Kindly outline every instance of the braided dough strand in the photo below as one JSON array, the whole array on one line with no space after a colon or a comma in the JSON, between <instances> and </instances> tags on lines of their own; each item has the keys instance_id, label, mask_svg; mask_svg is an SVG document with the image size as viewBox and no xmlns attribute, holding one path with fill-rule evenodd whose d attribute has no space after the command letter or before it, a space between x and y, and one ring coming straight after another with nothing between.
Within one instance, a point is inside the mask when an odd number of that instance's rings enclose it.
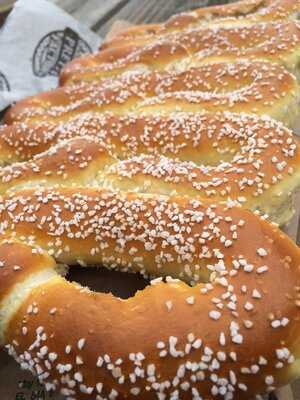
<instances>
[{"instance_id":1,"label":"braided dough strand","mask_svg":"<svg viewBox=\"0 0 300 400\"><path fill-rule=\"evenodd\" d=\"M171 193L198 198L204 201L211 200L227 204L237 204L252 210L259 210L265 214L269 214L272 220L282 224L289 220L293 211L291 205L291 196L300 184L300 172L299 167L300 155L296 140L291 132L280 124L268 118L258 118L254 116L225 113L214 116L210 114L176 114L166 117L151 118L134 116L118 117L110 115L98 117L94 115L77 118L64 127L68 136L76 135L71 139L60 142L43 153L36 155L31 161L13 164L3 168L0 173L0 193L27 187L47 187L52 186L85 187L96 186L116 189L126 192L131 191L167 195ZM94 137L86 137L90 125L94 130ZM79 130L83 138L75 138ZM51 131L48 137L53 138ZM40 134L40 126L36 131Z\"/></svg>"},{"instance_id":2,"label":"braided dough strand","mask_svg":"<svg viewBox=\"0 0 300 400\"><path fill-rule=\"evenodd\" d=\"M192 67L214 62L231 62L243 59L263 60L282 64L292 72L298 75L298 67L300 55L300 26L298 22L292 21L281 21L266 24L262 23L244 27L218 28L209 28L166 35L160 39L141 47L135 45L125 47L108 49L97 53L76 59L66 65L60 77L61 84L72 84L85 81L89 82L115 76L116 78L122 73L126 73L143 70L148 71L160 71L169 70L182 71Z\"/></svg>"},{"instance_id":3,"label":"braided dough strand","mask_svg":"<svg viewBox=\"0 0 300 400\"><path fill-rule=\"evenodd\" d=\"M158 72L123 75L119 79L105 80L99 83L83 84L55 89L20 101L6 113L6 122L10 123L19 121L33 123L44 121L57 122L65 121L81 113L88 112L101 113L109 111L119 115L123 115L131 111L152 114L157 112L168 113L179 111L198 112L202 110L247 112L258 114L267 114L288 124L292 124L298 114L299 89L295 77L284 68L280 66L264 62L247 62L243 61L230 64L222 63L207 65L181 72Z\"/></svg>"},{"instance_id":4,"label":"braided dough strand","mask_svg":"<svg viewBox=\"0 0 300 400\"><path fill-rule=\"evenodd\" d=\"M232 399L233 395L243 399L285 383L295 375L299 350L298 342L299 318L299 249L278 229L245 210L209 205L201 205L198 201L179 198L127 194L121 195L106 191L61 189L36 192L28 191L2 200L1 226L8 223L5 235L12 238L0 246L0 282L6 292L1 291L0 307L2 342L6 344L9 352L25 368L36 374L47 389L59 389L69 400L94 398L98 400L116 397L133 399L137 396L147 399L161 398L184 399L219 398ZM109 294L93 293L77 284L68 283L55 272L55 263L40 248L50 251L58 261L74 262L78 256L84 263L102 263L112 269L116 264L125 270L139 270L140 262L149 272L161 275L168 273L194 283L196 274L204 282L210 277L210 283L203 283L190 287L177 280L169 279L164 284L160 279L128 300L121 300Z\"/></svg>"},{"instance_id":5,"label":"braided dough strand","mask_svg":"<svg viewBox=\"0 0 300 400\"><path fill-rule=\"evenodd\" d=\"M289 19L298 19L300 6L299 0L243 0L233 3L209 7L199 8L199 9L173 16L166 22L162 24L139 25L131 27L121 32L111 39L105 42L101 47L106 48L121 47L125 45L143 45L158 38L173 32L181 32L186 30L216 26L226 26L230 27L235 26L245 26L262 22L275 21Z\"/></svg>"},{"instance_id":6,"label":"braided dough strand","mask_svg":"<svg viewBox=\"0 0 300 400\"><path fill-rule=\"evenodd\" d=\"M157 156L162 155L166 157L183 161L199 162L201 154L201 162L208 164L214 164L213 158L217 157L215 165L220 158L224 161L230 160L240 145L251 138L264 137L273 137L275 146L279 142L286 154L292 156L297 143L291 132L279 122L265 116L260 117L243 113L238 114L229 112L209 113L186 113L175 112L168 114L149 115L130 113L125 115L85 113L72 118L68 121L57 124L45 121L38 124L20 123L0 126L0 153L2 165L9 164L19 161L26 161L43 152L62 141L77 138L93 137L98 139L109 152L113 156L123 160L137 155L144 154Z\"/></svg>"}]
</instances>

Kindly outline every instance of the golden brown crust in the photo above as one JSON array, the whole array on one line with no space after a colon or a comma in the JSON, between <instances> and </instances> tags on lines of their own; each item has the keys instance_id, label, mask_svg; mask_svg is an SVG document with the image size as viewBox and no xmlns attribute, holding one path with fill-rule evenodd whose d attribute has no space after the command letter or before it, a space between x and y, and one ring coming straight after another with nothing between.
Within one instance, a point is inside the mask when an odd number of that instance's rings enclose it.
<instances>
[{"instance_id":1,"label":"golden brown crust","mask_svg":"<svg viewBox=\"0 0 300 400\"><path fill-rule=\"evenodd\" d=\"M123 270L132 270L147 274L156 274L167 275L173 273L182 277L198 280L199 274L208 272L201 270L192 272L189 268L182 272L182 263L185 263L185 245L181 250L169 241L169 234L164 235L164 231L159 229L158 219L160 214L163 221L168 220L172 229L171 217L178 202L185 207L190 204L191 212L194 217L195 230L197 223L205 216L192 210L202 206L198 200L191 200L178 198L175 202L173 207L168 198L151 195L139 195L131 193L116 193L103 189L75 188L39 189L35 188L24 190L10 196L3 196L1 203L1 236L17 238L27 243L29 237L31 245L37 245L45 249L57 259L70 265L82 260L90 264L99 263ZM184 239L189 237L189 232L177 233ZM193 247L187 245L186 251L190 252ZM201 253L200 247L196 254ZM147 230L146 235L142 233Z\"/></svg>"},{"instance_id":2,"label":"golden brown crust","mask_svg":"<svg viewBox=\"0 0 300 400\"><path fill-rule=\"evenodd\" d=\"M147 45L141 47L131 46L109 49L90 55L86 55L71 62L63 69L60 79L61 84L72 84L84 81L100 80L107 77L118 76L122 73L142 69L150 71L157 70L183 70L194 66L208 63L225 61L230 62L244 58L256 60L260 59L282 64L292 71L298 73L298 68L300 53L300 25L294 21L281 21L266 24L262 23L243 27L219 28L208 28L170 34Z\"/></svg>"},{"instance_id":3,"label":"golden brown crust","mask_svg":"<svg viewBox=\"0 0 300 400\"><path fill-rule=\"evenodd\" d=\"M97 262L115 268L124 269L130 269L144 273L166 275L171 273L184 279L199 280L199 274L208 272L198 268L193 271L189 268L181 267L202 253L201 258L205 257L206 250L203 246L207 240L221 240L218 231L203 236L203 240L192 242L191 246L177 247L178 240L183 243L190 237L190 232L184 230L176 233L176 218L174 222L174 233L170 233L165 221L169 221L169 226L173 227L171 216L176 211L178 202L192 211L186 213L188 219L191 214L196 229L196 224L206 218L201 212L197 212L197 208L210 207L201 204L200 199L189 199L182 196L174 197L174 206L167 196L126 193L118 193L103 189L89 188L72 188L40 189L34 188L1 197L1 236L16 238L26 242L30 239L30 244L45 248L60 261L71 265L80 260L85 260L90 264ZM228 239L228 248L237 238L237 233L233 230L227 233L222 240ZM195 253L191 259L188 255L191 251ZM162 228L159 222L159 214L161 218ZM174 243L170 238L174 235ZM163 226L168 230L164 233ZM147 234L142 233L146 228Z\"/></svg>"},{"instance_id":4,"label":"golden brown crust","mask_svg":"<svg viewBox=\"0 0 300 400\"><path fill-rule=\"evenodd\" d=\"M294 375L293 366L299 355L299 317L300 253L298 248L275 227L244 210L234 208L227 210L219 206L205 205L179 198L161 198L138 195L127 195L125 208L120 195L89 190L80 195L66 190L59 195L69 198L68 203L55 200L57 194L23 194L23 200L32 211L39 203L38 220L45 211L54 218L44 224L52 227L52 242L58 239L53 236L55 220L64 216L59 225L80 233L80 239L74 234L67 242L64 234L60 232L60 254L55 252L56 259L63 258L64 247L67 243L71 251L80 245L84 262L98 262L100 254L85 252L91 244L109 243L103 232L112 233L112 225L116 227L113 242L99 252L111 255L111 267L117 253L125 268L132 269L129 246L136 246L135 257L141 256L148 267L157 265L157 254L173 256L180 253L188 270L200 264L203 278L210 272L211 284L199 284L192 288L179 281L158 282L125 301L108 294L90 292L58 277L33 289L10 321L5 336L8 350L24 368L31 370L50 389L59 389L68 399L109 399L118 393L119 398L135 398L156 399L159 393L179 399L221 398L230 399L235 398L244 399L286 383ZM61 206L69 203L72 196L78 217L76 227L66 223L67 208ZM96 221L102 225L98 242L86 223L89 210L97 211L93 218L94 232ZM172 265L172 277L182 277L182 262L174 259ZM29 222L21 221L20 204L14 210L16 228ZM154 244L159 237L166 237L165 245L157 244L155 251L146 245L148 238ZM48 248L45 225L39 244L44 248ZM32 242L37 243L35 234L40 228L31 221ZM153 221L142 211L143 206L156 217ZM93 203L106 209L106 218L98 208L93 208ZM122 233L115 225L116 220L122 221ZM186 279L191 283L195 275L187 275ZM55 215L50 210L55 201L56 205ZM105 202L99 201L102 195L107 196ZM18 238L23 230L16 230Z\"/></svg>"},{"instance_id":5,"label":"golden brown crust","mask_svg":"<svg viewBox=\"0 0 300 400\"><path fill-rule=\"evenodd\" d=\"M0 130L0 151L3 160L25 160L45 149L31 161L1 168L0 234L5 243L0 243L0 342L5 341L9 353L26 369L32 371L49 390L59 390L69 400L157 399L162 400L245 399L264 391L270 391L294 378L299 360L300 298L300 250L274 226L243 209L233 207L233 200L250 209L275 210L280 219L281 204L300 181L299 150L291 132L270 119L214 113L227 110L268 114L289 124L296 117L300 94L296 79L281 66L259 61L212 64L190 69L178 63L203 49L204 41L216 56L230 61L238 56L275 59L265 54L276 52L276 61L293 69L298 62L298 26L294 23L261 25L243 29L218 30L224 44L203 30L177 34L178 30L201 25L210 18L216 23L250 24L256 21L294 17L300 5L296 0L261 1L249 0L233 5L201 10L176 16L165 24L133 29L111 42L112 47L122 39L132 47L110 48L97 57L87 57L68 66L63 78L76 82L82 79L113 77L126 70L129 74L95 83L62 88L26 99L12 108L6 116L7 123L19 122ZM159 277L171 275L195 286L191 287L178 280L158 278L151 286L125 301L108 294L93 293L58 276L54 259L58 262L97 265ZM136 46L167 34L175 38L140 50ZM200 62L217 61L202 54ZM225 200L226 206L209 202L209 198L216 201ZM191 114L210 109L211 115ZM241 50L243 39L248 45L247 51ZM94 66L99 60L109 66ZM228 40L237 50L228 49ZM150 72L168 68L174 71ZM173 190L181 196L169 196ZM20 190L23 185L34 188ZM205 165L199 165L200 155ZM10 195L9 189L19 190Z\"/></svg>"},{"instance_id":6,"label":"golden brown crust","mask_svg":"<svg viewBox=\"0 0 300 400\"><path fill-rule=\"evenodd\" d=\"M130 44L134 45L147 43L159 37L175 31L181 31L209 25L229 26L236 25L247 25L259 22L264 22L287 19L294 19L298 18L299 14L300 5L298 0L245 0L229 4L203 8L173 16L165 23L148 26L144 25L131 27L121 32L111 39L105 42L101 47L106 48L117 47Z\"/></svg>"},{"instance_id":7,"label":"golden brown crust","mask_svg":"<svg viewBox=\"0 0 300 400\"><path fill-rule=\"evenodd\" d=\"M34 156L33 160L4 167L0 172L0 193L27 187L75 186L88 187L107 187L126 192L131 191L167 195L171 193L224 203L235 203L252 210L259 210L263 213L270 213L273 221L284 223L290 216L278 211L300 184L300 152L293 133L278 123L268 118L258 118L254 116L225 113L214 116L209 114L176 114L166 117L155 118L130 116L118 117L109 115L100 118L91 116L81 117L65 126L67 134L76 136L76 121L83 137L61 142L44 153ZM95 136L86 136L89 126L93 127ZM106 137L103 129L105 125L109 128ZM161 125L165 131L158 129Z\"/></svg>"},{"instance_id":8,"label":"golden brown crust","mask_svg":"<svg viewBox=\"0 0 300 400\"><path fill-rule=\"evenodd\" d=\"M106 148L95 138L87 137L85 138L76 138L72 140L59 143L58 145L51 148L46 152L36 155L32 160L22 163L17 163L4 167L0 171L0 193L3 194L11 188L17 189L21 186L53 186L57 185L78 186L82 186L89 185L95 178L98 172L103 170L111 164L118 161L110 156Z\"/></svg>"},{"instance_id":9,"label":"golden brown crust","mask_svg":"<svg viewBox=\"0 0 300 400\"><path fill-rule=\"evenodd\" d=\"M82 114L63 123L55 124L45 121L39 124L19 123L0 127L0 152L3 164L10 164L15 161L27 161L34 156L47 150L62 141L77 138L92 137L101 141L110 154L122 160L137 155L144 154L174 158L184 161L199 162L198 151L202 151L201 156L203 163L213 163L211 152L222 154L224 161L229 160L235 150L234 142L228 143L225 139L232 132L232 137L243 139L246 131L252 136L266 136L273 135L286 137L290 136L289 130L280 123L265 116L261 117L242 113L238 114L229 112L219 113L182 113L176 112L166 115L147 115L130 113L120 116L109 113L100 114L90 113ZM291 144L295 141L293 137Z\"/></svg>"},{"instance_id":10,"label":"golden brown crust","mask_svg":"<svg viewBox=\"0 0 300 400\"><path fill-rule=\"evenodd\" d=\"M55 264L54 260L49 256L25 244L16 242L12 243L9 242L5 243L2 242L0 248L0 307L3 300L10 292L15 285L20 284L30 275L42 270L49 268L54 268Z\"/></svg>"},{"instance_id":11,"label":"golden brown crust","mask_svg":"<svg viewBox=\"0 0 300 400\"><path fill-rule=\"evenodd\" d=\"M132 111L152 113L157 112L190 111L209 110L213 112L228 110L239 112L252 112L258 114L268 114L278 119L284 119L286 123L291 115L287 114L286 109L295 117L296 104L298 104L299 90L295 77L280 66L263 62L254 62L250 63L245 61L230 64L218 63L207 65L181 72L167 72L123 75L118 79L106 80L98 84L80 85L60 88L31 97L19 102L8 111L5 117L7 123L22 121L30 122L51 121L64 121L83 112L94 112L101 113L109 111L122 115Z\"/></svg>"},{"instance_id":12,"label":"golden brown crust","mask_svg":"<svg viewBox=\"0 0 300 400\"><path fill-rule=\"evenodd\" d=\"M48 149L52 145L58 142L59 133L63 126L49 123L46 121L38 125L31 125L23 123L8 125L0 125L0 161L1 165L11 164L15 162L23 161L31 159L34 156ZM62 134L62 140L65 138Z\"/></svg>"}]
</instances>

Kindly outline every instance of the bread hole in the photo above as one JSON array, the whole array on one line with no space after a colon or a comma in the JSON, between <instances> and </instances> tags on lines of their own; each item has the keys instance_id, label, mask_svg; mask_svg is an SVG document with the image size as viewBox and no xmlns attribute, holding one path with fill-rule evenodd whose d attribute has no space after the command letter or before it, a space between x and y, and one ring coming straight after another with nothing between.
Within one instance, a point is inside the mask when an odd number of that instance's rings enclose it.
<instances>
[{"instance_id":1,"label":"bread hole","mask_svg":"<svg viewBox=\"0 0 300 400\"><path fill-rule=\"evenodd\" d=\"M75 282L96 292L111 293L115 296L124 299L131 297L133 297L138 290L143 290L146 286L150 284L150 280L145 279L139 274L109 270L104 268L88 267L82 267L78 265L70 267L66 278L70 282Z\"/></svg>"}]
</instances>

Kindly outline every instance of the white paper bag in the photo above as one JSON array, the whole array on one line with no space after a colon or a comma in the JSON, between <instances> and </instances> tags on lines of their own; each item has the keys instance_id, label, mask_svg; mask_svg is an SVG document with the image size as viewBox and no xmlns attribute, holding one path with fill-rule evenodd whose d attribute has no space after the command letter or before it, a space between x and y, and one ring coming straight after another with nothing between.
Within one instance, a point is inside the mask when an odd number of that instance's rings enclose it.
<instances>
[{"instance_id":1,"label":"white paper bag","mask_svg":"<svg viewBox=\"0 0 300 400\"><path fill-rule=\"evenodd\" d=\"M15 101L35 93L51 89L57 86L59 73L66 62L85 53L89 53L96 50L101 42L101 38L71 16L55 5L45 0L18 0L0 32L0 111Z\"/></svg>"}]
</instances>

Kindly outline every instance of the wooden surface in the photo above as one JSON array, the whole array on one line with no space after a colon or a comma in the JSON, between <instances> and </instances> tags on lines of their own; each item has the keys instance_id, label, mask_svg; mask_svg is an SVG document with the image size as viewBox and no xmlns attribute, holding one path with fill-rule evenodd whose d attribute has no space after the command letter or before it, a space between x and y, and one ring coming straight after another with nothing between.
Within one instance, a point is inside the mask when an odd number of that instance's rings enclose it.
<instances>
[{"instance_id":1,"label":"wooden surface","mask_svg":"<svg viewBox=\"0 0 300 400\"><path fill-rule=\"evenodd\" d=\"M210 5L226 3L234 0L47 0L57 5L96 32L105 37L114 22L118 20L124 20L136 24L151 22L160 22L166 20L172 15L176 13L201 7L210 4ZM12 6L14 0L0 0L0 12Z\"/></svg>"},{"instance_id":2,"label":"wooden surface","mask_svg":"<svg viewBox=\"0 0 300 400\"><path fill-rule=\"evenodd\" d=\"M78 19L103 36L105 36L113 23L117 20L125 20L135 24L150 22L160 22L165 20L175 13L180 11L189 10L209 4L216 4L222 2L219 0L88 0L84 1L80 0L49 0L55 3ZM226 0L221 1L225 3Z\"/></svg>"}]
</instances>

